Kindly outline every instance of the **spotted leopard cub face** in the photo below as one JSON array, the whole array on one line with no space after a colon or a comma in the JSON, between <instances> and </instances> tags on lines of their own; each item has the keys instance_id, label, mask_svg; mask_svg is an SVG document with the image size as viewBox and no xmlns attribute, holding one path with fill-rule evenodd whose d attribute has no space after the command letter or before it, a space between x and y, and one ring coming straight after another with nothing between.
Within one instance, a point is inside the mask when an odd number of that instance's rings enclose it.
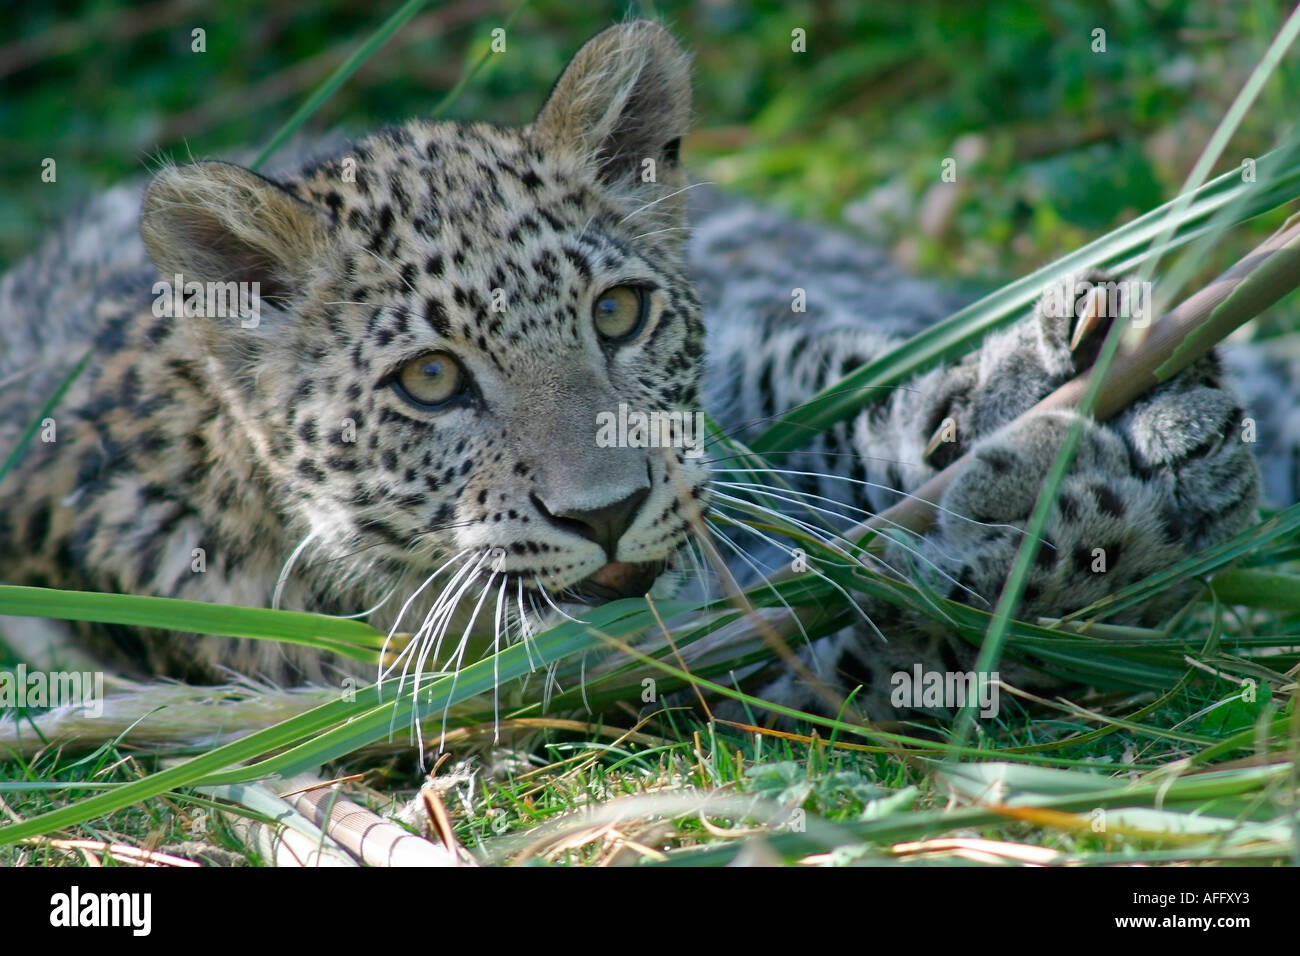
<instances>
[{"instance_id":1,"label":"spotted leopard cub face","mask_svg":"<svg viewBox=\"0 0 1300 956\"><path fill-rule=\"evenodd\" d=\"M677 154L690 114L687 58L663 29L640 21L605 31L578 53L532 125L520 129L418 121L377 133L294 176L275 183L237 166L212 162L166 169L149 186L141 215L145 244L164 277L258 283L264 311L254 329L231 320L195 319L208 373L227 407L253 438L257 466L275 485L289 525L310 535L313 553L334 555L331 573L342 578L349 559L372 574L377 565L403 566L423 578L454 554L478 556L523 584L609 597L612 590L639 594L684 538L693 498L703 503L707 469L687 448L621 447L597 440L603 414L697 409L702 343L698 302L683 273L685 179Z\"/></svg>"}]
</instances>

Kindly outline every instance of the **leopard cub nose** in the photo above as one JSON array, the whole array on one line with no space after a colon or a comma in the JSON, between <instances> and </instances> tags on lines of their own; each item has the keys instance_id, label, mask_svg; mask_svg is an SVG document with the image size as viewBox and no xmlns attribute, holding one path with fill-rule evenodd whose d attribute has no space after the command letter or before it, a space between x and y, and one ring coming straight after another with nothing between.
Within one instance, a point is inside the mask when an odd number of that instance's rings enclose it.
<instances>
[{"instance_id":1,"label":"leopard cub nose","mask_svg":"<svg viewBox=\"0 0 1300 956\"><path fill-rule=\"evenodd\" d=\"M553 524L580 536L601 546L610 560L615 560L618 542L634 520L642 504L649 495L649 488L641 488L618 501L592 509L563 508L553 511L535 494L531 495L532 502L539 512Z\"/></svg>"}]
</instances>

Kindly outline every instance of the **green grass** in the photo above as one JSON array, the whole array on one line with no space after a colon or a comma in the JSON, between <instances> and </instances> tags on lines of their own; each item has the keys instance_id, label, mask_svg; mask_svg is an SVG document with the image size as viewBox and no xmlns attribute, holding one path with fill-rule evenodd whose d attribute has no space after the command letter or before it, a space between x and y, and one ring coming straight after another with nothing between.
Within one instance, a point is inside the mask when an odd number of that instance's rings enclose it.
<instances>
[{"instance_id":1,"label":"green grass","mask_svg":"<svg viewBox=\"0 0 1300 956\"><path fill-rule=\"evenodd\" d=\"M366 690L297 702L239 741L190 753L132 745L131 734L86 753L68 745L0 761L0 863L78 864L82 852L31 840L67 837L261 863L217 812L254 817L258 811L201 795L199 789L322 767L325 776L357 773L350 795L382 811L412 799L421 776L403 729L420 713L427 742L449 727L451 758L436 775L457 840L486 862L571 865L727 863L739 855L790 862L930 862L958 850L914 841L959 836L979 859L1024 860L1038 846L1059 862L1300 861L1297 810L1300 507L1290 507L1228 542L1077 614L1095 620L1191 577L1210 583L1165 629L1101 628L1088 635L1016 619L1011 598L994 617L871 573L834 570L747 593L753 606L799 608L811 635L838 628L850 614L840 588L923 612L941 611L974 644L995 628L1005 632L1005 649L1097 687L1076 703L1004 697L1001 714L958 735L950 723L872 727L808 716L794 735L707 719L684 686L738 700L759 726L776 710L732 686L731 672L772 655L755 628L721 652L704 650L711 627L743 618L736 609L624 601L595 610L587 627L567 624L425 685L418 702ZM697 54L703 127L687 145L697 174L814 216L860 220L887 182L898 222L869 221L905 263L987 285L1025 275L841 383L832 396L776 423L751 451L771 455L855 412L870 389L971 349L985 332L1015 318L1050 275L1092 263L1127 264L1163 255L1194 289L1278 224L1300 192L1300 161L1277 132L1295 57L1267 74L1216 168L1222 175L1197 192L1173 235L1157 242L1167 209L1140 216L1173 195L1236 91L1219 73L1244 80L1281 24L1271 5L1116 13L1108 24L1114 57L1084 54L1096 16L1088 3L1057 3L1048 19L1011 0L947 11L940 31L930 2L882 12L796 3L699 11L659 4ZM42 125L40 110L88 66L48 51L20 98L0 98L0 121L17 130L19 164L52 149L72 158L71 184L93 188L132 170L128 157L176 115L194 117L168 78L204 79L206 119L199 151L284 141L307 122L360 124L428 109L448 89L447 115L525 120L580 39L620 15L615 8L573 14L539 1L519 9L509 59L483 57L484 36L516 8L456 21L455 5L419 15L409 2L386 22L320 6L274 5L294 42L280 55L266 36L241 41L237 58L222 38L262 16L239 7L210 33L212 57L198 62L150 30L135 37L156 54L144 71L108 62L127 89L167 89L157 117L141 116L139 103L97 104L106 130ZM373 656L377 637L365 625L284 612L207 608L134 596L76 595L0 586L0 613L141 624L311 644ZM939 221L924 210L938 160L958 151L979 184ZM124 21L85 11L67 20L26 12L19 34L74 45ZM23 194L2 200L18 223L0 254L17 255L61 201ZM552 661L561 688L543 714L537 677L521 691L514 677ZM263 116L223 104L222 94L288 89ZM1258 339L1297 329L1293 305L1257 321ZM788 53L791 26L807 27L818 55L799 60ZM322 49L331 51L308 86L289 67ZM433 90L403 80L403 71L436 60ZM1261 158L1256 189L1234 174L1241 153ZM1014 813L975 800L994 782ZM577 729L553 716L583 719L590 703L603 722ZM642 706L643 680L655 680L660 707ZM659 635L655 612L674 621L672 647ZM804 535L809 552L830 562L838 557ZM1203 38L1218 30L1238 34L1230 45ZM634 651L615 664L609 649Z\"/></svg>"}]
</instances>

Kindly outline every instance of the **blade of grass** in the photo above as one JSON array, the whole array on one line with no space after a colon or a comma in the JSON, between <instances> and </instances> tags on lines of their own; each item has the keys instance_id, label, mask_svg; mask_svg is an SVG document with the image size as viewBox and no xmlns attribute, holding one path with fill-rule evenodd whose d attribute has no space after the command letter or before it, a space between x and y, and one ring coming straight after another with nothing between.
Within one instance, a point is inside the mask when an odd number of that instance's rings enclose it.
<instances>
[{"instance_id":1,"label":"blade of grass","mask_svg":"<svg viewBox=\"0 0 1300 956\"><path fill-rule=\"evenodd\" d=\"M232 637L276 640L311 645L320 640L328 641L332 650L344 650L354 656L368 650L370 660L383 644L385 635L364 622L302 612L231 606L175 599L121 594L73 591L0 584L0 614L116 624Z\"/></svg>"},{"instance_id":2,"label":"blade of grass","mask_svg":"<svg viewBox=\"0 0 1300 956\"><path fill-rule=\"evenodd\" d=\"M66 393L88 364L92 351L88 350L62 380L26 428L0 468L0 483L15 466L41 426L41 422L52 414Z\"/></svg>"},{"instance_id":3,"label":"blade of grass","mask_svg":"<svg viewBox=\"0 0 1300 956\"><path fill-rule=\"evenodd\" d=\"M427 4L430 0L406 0L355 52L342 63L315 89L273 136L251 164L251 168L255 170L261 167L342 85L359 68L403 26Z\"/></svg>"},{"instance_id":4,"label":"blade of grass","mask_svg":"<svg viewBox=\"0 0 1300 956\"><path fill-rule=\"evenodd\" d=\"M493 53L490 45L470 69L461 76L453 87L435 107L431 115L435 118L442 116L459 97L463 91L486 64ZM521 0L507 17L503 27L507 32L527 4L528 0Z\"/></svg>"}]
</instances>

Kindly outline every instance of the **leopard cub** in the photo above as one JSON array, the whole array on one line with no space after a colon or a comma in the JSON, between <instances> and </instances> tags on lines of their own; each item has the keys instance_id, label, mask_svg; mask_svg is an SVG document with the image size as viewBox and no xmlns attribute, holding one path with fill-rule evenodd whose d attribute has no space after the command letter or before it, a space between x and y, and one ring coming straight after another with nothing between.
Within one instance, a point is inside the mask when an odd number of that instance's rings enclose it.
<instances>
[{"instance_id":1,"label":"leopard cub","mask_svg":"<svg viewBox=\"0 0 1300 956\"><path fill-rule=\"evenodd\" d=\"M691 115L688 58L662 26L638 20L603 31L577 52L532 123L522 128L419 120L380 130L270 177L222 161L163 167L148 184L109 191L0 282L0 447L8 448L88 348L86 363L50 423L55 441L33 442L0 487L0 581L353 615L364 611L377 627L419 629L438 665L462 658L476 618L496 629L600 601L674 587L696 516L725 513L744 482L789 489L789 514L828 504L841 518L881 511L918 487L959 450L974 462L944 494L938 526L922 538L890 547L889 569L982 607L995 600L1071 412L1019 416L1088 363L1092 331L1042 308L959 363L927 372L771 465L778 476L673 448L596 440L601 417L625 409L689 416L703 409L740 439L951 312L960 300L938 287L897 273L881 253L843 236L689 186L678 152ZM1255 461L1235 433L1243 409L1213 356L1150 393L1110 423L1091 423L1051 516L1022 615L1061 615L1238 531L1253 519L1260 481ZM327 679L348 664L325 655L258 642L99 625L81 629L81 640L124 670L213 682L234 671L287 683ZM958 668L970 650L944 629L885 608L865 608L872 621L802 651L821 681L851 691L869 716L890 716L888 674L921 660ZM734 530L737 575L752 579L784 546ZM820 705L793 673L768 688L789 704ZM937 426L952 422L956 444L933 444ZM1128 619L1154 621L1168 607L1135 608ZM790 311L792 288L808 290L804 312ZM243 309L210 309L214 291Z\"/></svg>"}]
</instances>

